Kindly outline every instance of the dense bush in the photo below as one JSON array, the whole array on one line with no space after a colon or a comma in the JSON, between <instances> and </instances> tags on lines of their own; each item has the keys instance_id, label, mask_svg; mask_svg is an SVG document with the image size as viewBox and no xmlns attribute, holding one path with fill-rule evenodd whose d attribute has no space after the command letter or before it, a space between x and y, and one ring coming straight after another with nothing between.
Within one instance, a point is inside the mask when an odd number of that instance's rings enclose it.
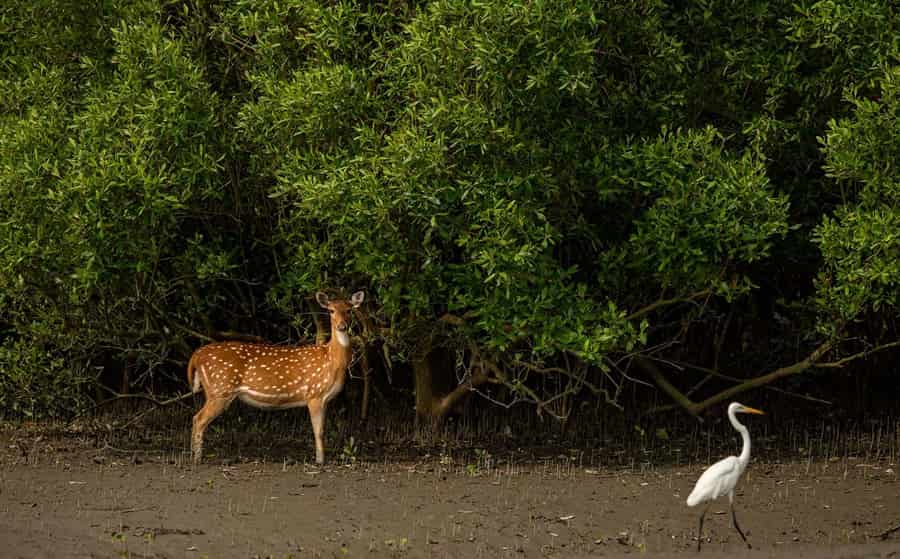
<instances>
[{"instance_id":1,"label":"dense bush","mask_svg":"<svg viewBox=\"0 0 900 559\"><path fill-rule=\"evenodd\" d=\"M734 383L743 391L781 378L708 383L703 401L693 402L661 371L642 355L730 369L743 376L773 362L765 340L748 349L745 330L764 322L772 339L791 334L812 344L782 348L781 365L803 351L818 360L897 339L890 318L899 304L900 99L896 61L900 14L885 2L735 2L725 9L708 2L633 1L604 3L581 0L375 3L235 0L211 3L107 0L92 4L47 0L0 7L0 401L8 415L55 414L81 406L96 375L144 390L181 377L183 363L196 345L237 332L282 340L309 336L310 295L317 289L368 290L362 341L381 345L386 364L408 362L419 413L441 415L474 385L486 384L496 400L532 402L563 416L567 399L592 394L621 407L631 363L688 410L698 414ZM437 395L449 368L435 366L433 355L456 355L449 379L461 389ZM63 393L71 404L51 405L47 395Z\"/></svg>"}]
</instances>

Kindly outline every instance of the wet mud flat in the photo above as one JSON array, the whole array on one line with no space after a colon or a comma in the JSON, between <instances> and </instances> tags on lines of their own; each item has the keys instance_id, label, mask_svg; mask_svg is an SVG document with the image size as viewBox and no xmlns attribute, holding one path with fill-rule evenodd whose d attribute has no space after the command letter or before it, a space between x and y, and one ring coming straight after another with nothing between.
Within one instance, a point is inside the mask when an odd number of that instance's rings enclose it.
<instances>
[{"instance_id":1,"label":"wet mud flat","mask_svg":"<svg viewBox=\"0 0 900 559\"><path fill-rule=\"evenodd\" d=\"M705 464L627 466L577 463L564 455L532 456L491 454L486 450L407 456L395 461L386 456L331 461L323 467L288 459L211 457L202 466L190 466L184 448L170 452L102 447L52 436L26 440L6 430L0 454L0 538L3 557L530 557L695 557L698 510L686 508L684 501ZM869 459L844 457L827 460L753 461L738 488L737 507L741 524L754 548L748 551L732 526L726 498L712 505L705 521L703 557L900 557L900 481L891 458Z\"/></svg>"}]
</instances>

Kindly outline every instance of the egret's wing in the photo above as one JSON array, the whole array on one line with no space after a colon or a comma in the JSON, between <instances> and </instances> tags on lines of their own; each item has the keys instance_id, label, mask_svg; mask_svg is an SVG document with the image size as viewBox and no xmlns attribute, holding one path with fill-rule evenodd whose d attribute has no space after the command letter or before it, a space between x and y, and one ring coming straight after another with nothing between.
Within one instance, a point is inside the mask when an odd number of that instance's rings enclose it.
<instances>
[{"instance_id":1,"label":"egret's wing","mask_svg":"<svg viewBox=\"0 0 900 559\"><path fill-rule=\"evenodd\" d=\"M693 506L699 503L715 499L733 489L736 478L735 474L738 469L738 459L734 456L730 456L719 461L711 466L701 475L687 500L688 506Z\"/></svg>"}]
</instances>

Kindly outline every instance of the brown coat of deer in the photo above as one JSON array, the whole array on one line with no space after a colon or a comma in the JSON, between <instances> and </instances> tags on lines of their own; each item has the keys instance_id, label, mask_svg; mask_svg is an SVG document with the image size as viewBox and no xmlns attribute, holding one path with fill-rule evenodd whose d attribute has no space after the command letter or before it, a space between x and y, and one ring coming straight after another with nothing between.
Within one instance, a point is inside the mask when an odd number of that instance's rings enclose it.
<instances>
[{"instance_id":1,"label":"brown coat of deer","mask_svg":"<svg viewBox=\"0 0 900 559\"><path fill-rule=\"evenodd\" d=\"M331 313L331 338L328 344L292 347L238 342L213 343L200 348L193 353L187 368L187 379L194 393L205 391L206 403L194 417L191 444L194 464L201 462L204 431L211 422L228 408L235 398L259 408L281 409L308 406L315 439L317 464L324 464L323 434L326 404L342 390L352 353L348 329L351 309L360 306L365 294L361 291L352 295L350 300L331 300L322 292L315 293L317 302Z\"/></svg>"}]
</instances>

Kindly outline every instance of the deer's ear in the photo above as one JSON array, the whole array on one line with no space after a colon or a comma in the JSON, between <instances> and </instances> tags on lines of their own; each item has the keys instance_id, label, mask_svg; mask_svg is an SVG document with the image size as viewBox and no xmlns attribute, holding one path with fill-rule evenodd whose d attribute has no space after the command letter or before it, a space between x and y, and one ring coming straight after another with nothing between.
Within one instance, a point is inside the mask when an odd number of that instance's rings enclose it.
<instances>
[{"instance_id":1,"label":"deer's ear","mask_svg":"<svg viewBox=\"0 0 900 559\"><path fill-rule=\"evenodd\" d=\"M358 291L351 296L350 302L354 308L358 307L363 303L366 294L362 291Z\"/></svg>"},{"instance_id":2,"label":"deer's ear","mask_svg":"<svg viewBox=\"0 0 900 559\"><path fill-rule=\"evenodd\" d=\"M330 304L328 297L325 293L321 292L316 292L315 297L317 302L324 308L328 309Z\"/></svg>"}]
</instances>

